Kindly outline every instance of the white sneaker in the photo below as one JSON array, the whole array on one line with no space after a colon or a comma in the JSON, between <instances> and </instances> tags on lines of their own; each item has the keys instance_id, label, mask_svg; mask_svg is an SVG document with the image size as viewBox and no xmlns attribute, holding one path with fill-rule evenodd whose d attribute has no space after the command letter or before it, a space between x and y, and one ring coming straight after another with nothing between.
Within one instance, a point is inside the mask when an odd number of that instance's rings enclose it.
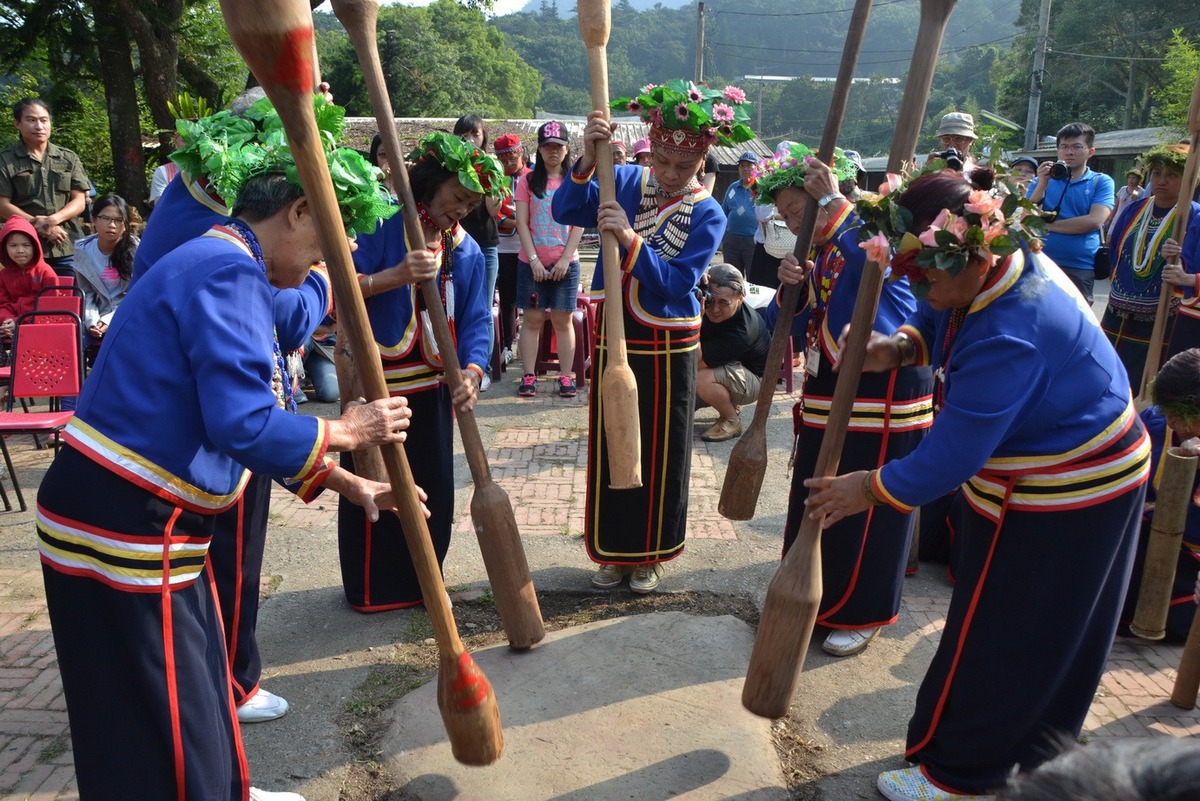
<instances>
[{"instance_id":1,"label":"white sneaker","mask_svg":"<svg viewBox=\"0 0 1200 801\"><path fill-rule=\"evenodd\" d=\"M600 589L610 589L619 585L623 582L625 575L625 568L619 565L601 565L593 575L591 581L592 585Z\"/></svg>"},{"instance_id":2,"label":"white sneaker","mask_svg":"<svg viewBox=\"0 0 1200 801\"><path fill-rule=\"evenodd\" d=\"M630 581L630 588L634 593L645 594L652 592L659 586L663 570L662 564L657 563L647 565L640 565L635 568Z\"/></svg>"},{"instance_id":3,"label":"white sneaker","mask_svg":"<svg viewBox=\"0 0 1200 801\"><path fill-rule=\"evenodd\" d=\"M479 391L484 392L488 391L492 383L489 375L485 373L482 379Z\"/></svg>"},{"instance_id":4,"label":"white sneaker","mask_svg":"<svg viewBox=\"0 0 1200 801\"><path fill-rule=\"evenodd\" d=\"M864 650L867 646L879 633L880 627L862 629L834 629L827 637L821 646L823 650L832 655L842 657L854 655Z\"/></svg>"},{"instance_id":5,"label":"white sneaker","mask_svg":"<svg viewBox=\"0 0 1200 801\"><path fill-rule=\"evenodd\" d=\"M265 791L251 786L249 794L250 801L305 801L304 797L296 793L288 792L275 792Z\"/></svg>"},{"instance_id":6,"label":"white sneaker","mask_svg":"<svg viewBox=\"0 0 1200 801\"><path fill-rule=\"evenodd\" d=\"M994 795L966 795L950 793L935 786L926 778L919 766L905 769L885 772L880 774L877 781L877 788L882 795L890 801L993 801Z\"/></svg>"},{"instance_id":7,"label":"white sneaker","mask_svg":"<svg viewBox=\"0 0 1200 801\"><path fill-rule=\"evenodd\" d=\"M501 360L504 365L507 365L511 363L513 359L513 351L509 348L503 348L501 352Z\"/></svg>"},{"instance_id":8,"label":"white sneaker","mask_svg":"<svg viewBox=\"0 0 1200 801\"><path fill-rule=\"evenodd\" d=\"M238 707L236 714L240 723L254 723L265 722L278 719L285 715L289 708L288 702L283 698L267 691L261 687L245 703ZM274 797L269 794L263 797Z\"/></svg>"}]
</instances>

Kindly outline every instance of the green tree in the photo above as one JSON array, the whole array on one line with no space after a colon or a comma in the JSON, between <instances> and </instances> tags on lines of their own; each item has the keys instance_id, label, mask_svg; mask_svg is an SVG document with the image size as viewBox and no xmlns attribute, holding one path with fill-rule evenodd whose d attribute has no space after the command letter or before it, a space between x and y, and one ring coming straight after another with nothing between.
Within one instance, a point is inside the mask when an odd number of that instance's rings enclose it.
<instances>
[{"instance_id":1,"label":"green tree","mask_svg":"<svg viewBox=\"0 0 1200 801\"><path fill-rule=\"evenodd\" d=\"M1200 70L1200 49L1195 42L1184 36L1182 30L1175 29L1166 50L1166 60L1163 65L1165 80L1160 90L1155 93L1156 105L1151 119L1158 124L1182 128L1186 127L1191 98Z\"/></svg>"},{"instance_id":2,"label":"green tree","mask_svg":"<svg viewBox=\"0 0 1200 801\"><path fill-rule=\"evenodd\" d=\"M507 43L502 31L487 25L482 12L449 0L439 0L426 8L387 6L380 10L378 25L380 54L395 114L402 116L456 116L473 112L484 117L530 116L541 89L539 76ZM336 99L353 115L370 116L372 112L353 48L345 32L332 26L317 40L321 63Z\"/></svg>"}]
</instances>

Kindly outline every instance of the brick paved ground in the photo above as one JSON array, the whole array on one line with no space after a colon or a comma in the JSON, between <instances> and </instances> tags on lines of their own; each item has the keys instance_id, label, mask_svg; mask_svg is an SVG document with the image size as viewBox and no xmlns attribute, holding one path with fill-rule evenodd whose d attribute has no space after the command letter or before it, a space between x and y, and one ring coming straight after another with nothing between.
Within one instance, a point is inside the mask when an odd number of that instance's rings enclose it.
<instances>
[{"instance_id":1,"label":"brick paved ground","mask_svg":"<svg viewBox=\"0 0 1200 801\"><path fill-rule=\"evenodd\" d=\"M0 801L56 801L76 798L66 716L37 565L0 568ZM489 456L496 479L510 495L522 533L533 537L578 536L583 527L585 431L571 428L509 427L498 432ZM1168 702L1182 648L1133 640L1118 640L1085 726L1086 736L1200 735L1200 712L1179 710ZM734 526L715 512L719 473L709 446L697 439L692 468L691 537L737 540ZM278 490L272 506L272 524L305 528L334 527L335 504L327 502L306 506ZM922 634L941 631L948 597L914 597L905 598L904 608ZM44 471L50 455L16 439L9 443L27 486ZM31 513L0 513L0 525L22 527L33 537ZM471 527L465 515L457 524L461 531Z\"/></svg>"}]
</instances>

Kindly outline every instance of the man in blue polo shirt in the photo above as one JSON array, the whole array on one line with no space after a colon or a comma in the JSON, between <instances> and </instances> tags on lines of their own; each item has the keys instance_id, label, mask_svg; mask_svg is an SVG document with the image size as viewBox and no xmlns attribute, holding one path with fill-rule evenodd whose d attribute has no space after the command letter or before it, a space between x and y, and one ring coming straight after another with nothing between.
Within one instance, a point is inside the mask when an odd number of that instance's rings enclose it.
<instances>
[{"instance_id":1,"label":"man in blue polo shirt","mask_svg":"<svg viewBox=\"0 0 1200 801\"><path fill-rule=\"evenodd\" d=\"M1108 175L1095 172L1088 168L1087 161L1095 152L1094 143L1095 131L1090 125L1076 122L1062 127L1056 137L1058 158L1068 169L1064 177L1050 177L1054 161L1042 162L1037 171L1037 181L1030 186L1028 197L1048 212L1057 212L1057 218L1047 226L1048 233L1044 241L1044 251L1080 290L1088 302L1092 304L1094 277L1093 266L1095 254L1102 242L1100 231L1112 211L1115 200L1114 182Z\"/></svg>"},{"instance_id":2,"label":"man in blue polo shirt","mask_svg":"<svg viewBox=\"0 0 1200 801\"><path fill-rule=\"evenodd\" d=\"M722 209L727 217L727 226L721 249L725 262L732 265L744 274L748 273L753 258L755 233L758 226L754 211L755 201L750 188L752 184L752 171L757 161L757 155L747 150L740 156L738 164L739 180L731 185L725 194L722 204Z\"/></svg>"}]
</instances>

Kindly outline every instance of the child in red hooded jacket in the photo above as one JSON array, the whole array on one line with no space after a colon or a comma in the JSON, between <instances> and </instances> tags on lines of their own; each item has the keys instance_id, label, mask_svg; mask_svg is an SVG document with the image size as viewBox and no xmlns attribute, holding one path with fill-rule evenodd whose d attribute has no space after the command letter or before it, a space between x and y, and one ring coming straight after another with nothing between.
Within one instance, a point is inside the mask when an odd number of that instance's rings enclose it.
<instances>
[{"instance_id":1,"label":"child in red hooded jacket","mask_svg":"<svg viewBox=\"0 0 1200 801\"><path fill-rule=\"evenodd\" d=\"M33 310L37 294L42 287L55 285L57 281L56 273L44 260L42 248L35 230L28 220L14 215L8 219L0 230L0 264L4 265L0 272L0 338L7 344L11 339L16 319L20 314Z\"/></svg>"}]
</instances>

